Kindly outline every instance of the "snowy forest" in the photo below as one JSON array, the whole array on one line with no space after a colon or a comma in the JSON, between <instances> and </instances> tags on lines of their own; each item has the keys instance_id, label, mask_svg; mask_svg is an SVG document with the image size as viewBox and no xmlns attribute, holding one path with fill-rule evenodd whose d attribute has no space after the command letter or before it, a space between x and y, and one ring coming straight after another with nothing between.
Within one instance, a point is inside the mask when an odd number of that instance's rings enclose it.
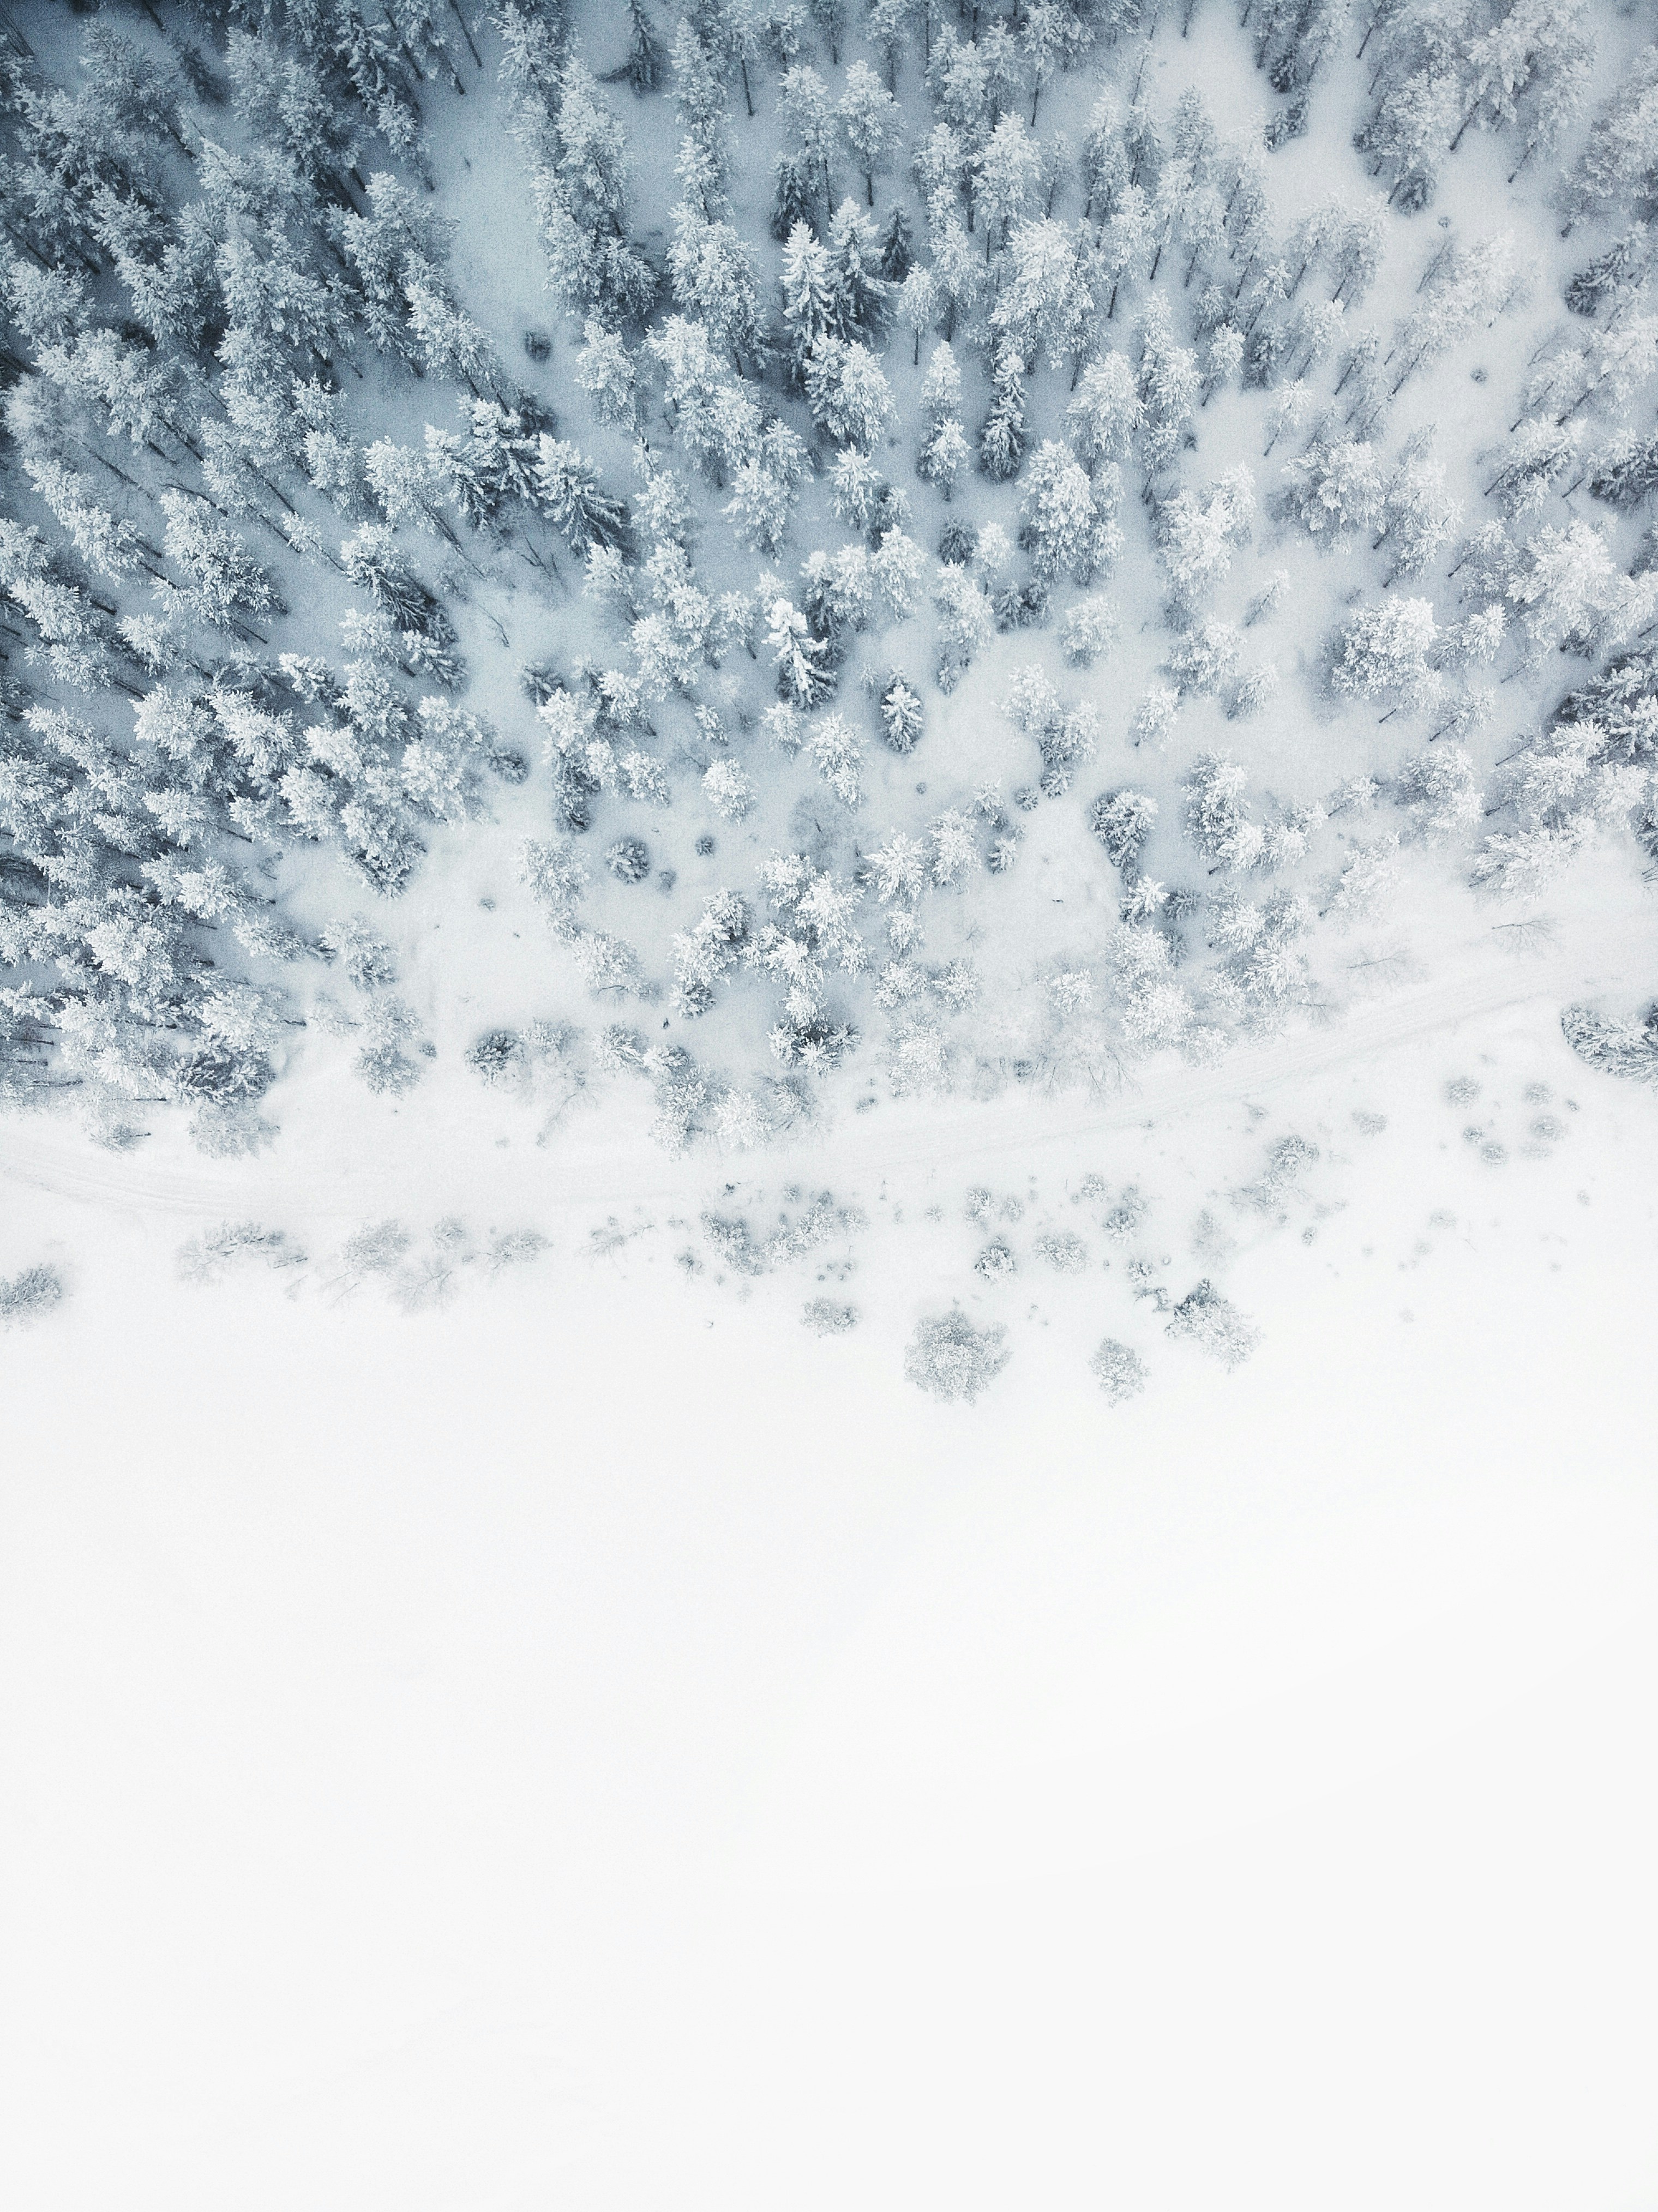
<instances>
[{"instance_id":1,"label":"snowy forest","mask_svg":"<svg viewBox=\"0 0 1658 2212\"><path fill-rule=\"evenodd\" d=\"M1102 1096L1332 1023L1400 975L1463 906L1524 930L1564 882L1632 912L1658 855L1658 48L1649 12L1551 0L630 0L625 10L511 0L151 0L0 11L0 283L4 506L0 553L0 1132L51 1108L117 1154L185 1132L198 1156L252 1161L285 1145L286 1100L313 1100L307 1133L512 1109L556 1146L579 1103L719 1174L779 1143L835 1145L883 1101ZM1658 1073L1658 1030L1638 1002L1561 1006L1573 1048L1618 1073ZM1190 1332L1242 1327L1206 1281L1173 1315ZM911 1358L946 1379L967 1323L944 1316Z\"/></svg>"}]
</instances>

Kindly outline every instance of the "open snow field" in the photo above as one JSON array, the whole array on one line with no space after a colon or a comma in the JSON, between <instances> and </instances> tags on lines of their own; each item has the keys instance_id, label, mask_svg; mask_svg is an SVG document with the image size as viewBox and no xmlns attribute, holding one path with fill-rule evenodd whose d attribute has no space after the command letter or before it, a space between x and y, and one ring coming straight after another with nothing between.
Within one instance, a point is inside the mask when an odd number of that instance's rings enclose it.
<instances>
[{"instance_id":1,"label":"open snow field","mask_svg":"<svg viewBox=\"0 0 1658 2212\"><path fill-rule=\"evenodd\" d=\"M902 1382L896 1348L963 1226L926 1221L928 1197L993 1166L880 1169L851 1287L873 1310L848 1339L816 1342L786 1296L682 1275L657 1234L594 1255L575 1201L543 1262L417 1315L279 1269L195 1286L170 1279L190 1218L131 1161L132 1197L7 1183L6 1237L87 1258L53 1325L5 1339L3 2198L32 2212L426 2212L926 2205L1639 2208L1655 2183L1658 1657L1647 1347L1658 1183L1655 1100L1582 1067L1527 1004L1437 1023L1278 1086L1262 1127L1339 1128L1356 1103L1388 1116L1306 1245L1293 1220L1240 1255L1229 1279L1266 1340L1237 1374L1166 1360L1144 1398L1108 1409L1082 1366L1112 1290L1103 1276L1066 1304L1021 1278L1016 1358L976 1407L941 1409ZM1490 1109L1541 1080L1573 1126L1550 1158L1482 1162L1440 1091L1473 1071ZM1213 1164L1181 1132L1250 1121L1247 1089L1218 1083L1194 1121L1157 1121L1166 1187ZM1018 1150L1040 1181L1129 1159L1123 1128Z\"/></svg>"}]
</instances>

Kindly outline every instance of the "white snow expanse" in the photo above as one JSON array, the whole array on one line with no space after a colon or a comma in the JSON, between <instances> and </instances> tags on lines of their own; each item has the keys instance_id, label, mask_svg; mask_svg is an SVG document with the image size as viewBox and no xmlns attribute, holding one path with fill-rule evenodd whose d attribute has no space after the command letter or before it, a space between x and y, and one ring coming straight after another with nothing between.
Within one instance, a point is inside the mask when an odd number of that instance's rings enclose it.
<instances>
[{"instance_id":1,"label":"white snow expanse","mask_svg":"<svg viewBox=\"0 0 1658 2212\"><path fill-rule=\"evenodd\" d=\"M125 1160L132 1193L6 1184L6 1248L101 1246L54 1324L0 1340L6 1402L3 2200L33 2212L395 2212L676 2206L1638 2207L1652 2191L1658 1670L1648 1352L1658 1176L1652 1097L1575 1063L1534 999L1328 1053L1266 1093L1218 1074L1196 1116L1157 1123L1165 1179L1222 1125L1335 1128L1356 1103L1388 1114L1347 1206L1242 1254L1230 1280L1267 1338L1237 1374L1202 1366L1108 1414L1081 1364L1096 1323L1057 1309L975 1407L942 1409L902 1382L894 1346L932 1291L926 1247L892 1215L995 1163L871 1164L864 1328L820 1345L784 1298L679 1279L658 1236L589 1257L577 1203L549 1261L422 1315L244 1274L203 1290L168 1279L184 1201ZM1463 1145L1440 1086L1463 1071L1492 1098L1542 1079L1577 1109L1554 1157L1490 1168ZM1014 1155L1042 1182L1130 1156L1123 1127L1090 1142L1073 1105Z\"/></svg>"}]
</instances>

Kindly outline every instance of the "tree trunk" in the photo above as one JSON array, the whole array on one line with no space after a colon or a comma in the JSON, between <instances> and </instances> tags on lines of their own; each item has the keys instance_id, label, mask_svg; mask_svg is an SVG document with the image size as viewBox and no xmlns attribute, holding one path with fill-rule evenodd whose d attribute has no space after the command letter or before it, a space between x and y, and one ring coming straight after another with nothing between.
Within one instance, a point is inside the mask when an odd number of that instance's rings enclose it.
<instances>
[{"instance_id":1,"label":"tree trunk","mask_svg":"<svg viewBox=\"0 0 1658 2212\"><path fill-rule=\"evenodd\" d=\"M483 64L470 27L457 0L447 0L450 8L459 25L475 66L482 70Z\"/></svg>"}]
</instances>

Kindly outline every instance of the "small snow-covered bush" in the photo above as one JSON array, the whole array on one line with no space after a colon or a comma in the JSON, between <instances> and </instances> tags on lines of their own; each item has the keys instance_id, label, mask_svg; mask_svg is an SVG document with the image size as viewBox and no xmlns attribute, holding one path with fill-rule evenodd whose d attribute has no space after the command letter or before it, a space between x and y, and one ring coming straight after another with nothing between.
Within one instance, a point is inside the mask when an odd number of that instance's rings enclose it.
<instances>
[{"instance_id":1,"label":"small snow-covered bush","mask_svg":"<svg viewBox=\"0 0 1658 2212\"><path fill-rule=\"evenodd\" d=\"M358 1054L353 1066L368 1089L377 1095L403 1096L420 1081L421 1071L417 1065L395 1044L388 1042L373 1044Z\"/></svg>"},{"instance_id":2,"label":"small snow-covered bush","mask_svg":"<svg viewBox=\"0 0 1658 2212\"><path fill-rule=\"evenodd\" d=\"M262 1259L272 1266L299 1264L304 1256L289 1244L284 1231L268 1230L254 1221L224 1223L180 1247L175 1265L180 1279L188 1283L205 1285L219 1281L228 1267L245 1259Z\"/></svg>"},{"instance_id":3,"label":"small snow-covered bush","mask_svg":"<svg viewBox=\"0 0 1658 2212\"><path fill-rule=\"evenodd\" d=\"M1124 1242L1137 1233L1148 1218L1150 1211L1146 1200L1136 1187L1130 1185L1124 1188L1116 1205L1110 1208L1102 1219L1102 1225L1107 1236L1115 1242Z\"/></svg>"},{"instance_id":4,"label":"small snow-covered bush","mask_svg":"<svg viewBox=\"0 0 1658 2212\"><path fill-rule=\"evenodd\" d=\"M1102 1340L1089 1361L1090 1368L1111 1405L1121 1404L1145 1389L1149 1371L1145 1360L1131 1346L1108 1336Z\"/></svg>"},{"instance_id":5,"label":"small snow-covered bush","mask_svg":"<svg viewBox=\"0 0 1658 2212\"><path fill-rule=\"evenodd\" d=\"M525 1228L504 1231L491 1231L484 1260L490 1275L496 1274L507 1268L529 1264L547 1249L549 1241L543 1234L532 1229Z\"/></svg>"},{"instance_id":6,"label":"small snow-covered bush","mask_svg":"<svg viewBox=\"0 0 1658 2212\"><path fill-rule=\"evenodd\" d=\"M355 1276L375 1273L388 1274L400 1264L412 1241L410 1234L398 1220L388 1219L367 1225L350 1236L342 1250L341 1261L349 1274Z\"/></svg>"},{"instance_id":7,"label":"small snow-covered bush","mask_svg":"<svg viewBox=\"0 0 1658 2212\"><path fill-rule=\"evenodd\" d=\"M1260 1341L1259 1333L1231 1303L1206 1279L1175 1306L1166 1328L1169 1334L1188 1342L1230 1369L1248 1358Z\"/></svg>"},{"instance_id":8,"label":"small snow-covered bush","mask_svg":"<svg viewBox=\"0 0 1658 2212\"><path fill-rule=\"evenodd\" d=\"M1056 1271L1064 1273L1080 1273L1087 1265L1087 1249L1082 1239L1073 1232L1064 1231L1045 1232L1035 1240L1034 1248L1038 1256Z\"/></svg>"},{"instance_id":9,"label":"small snow-covered bush","mask_svg":"<svg viewBox=\"0 0 1658 2212\"><path fill-rule=\"evenodd\" d=\"M1017 1262L1011 1249L1005 1239L999 1237L993 1240L982 1249L974 1261L975 1272L988 1281L999 1281L1011 1276L1017 1271Z\"/></svg>"},{"instance_id":10,"label":"small snow-covered bush","mask_svg":"<svg viewBox=\"0 0 1658 2212\"><path fill-rule=\"evenodd\" d=\"M649 875L651 862L649 849L643 841L636 837L624 837L616 841L607 848L604 857L606 868L616 880L628 884L636 884Z\"/></svg>"},{"instance_id":11,"label":"small snow-covered bush","mask_svg":"<svg viewBox=\"0 0 1658 2212\"><path fill-rule=\"evenodd\" d=\"M487 1033L469 1048L465 1056L467 1066L490 1087L504 1087L519 1080L528 1066L528 1054L522 1036L510 1029L496 1029Z\"/></svg>"},{"instance_id":12,"label":"small snow-covered bush","mask_svg":"<svg viewBox=\"0 0 1658 2212\"><path fill-rule=\"evenodd\" d=\"M957 1307L945 1315L925 1318L919 1322L905 1354L906 1379L944 1401L972 1401L1004 1368L1011 1354L1005 1343L1006 1331L1000 1325L979 1330Z\"/></svg>"},{"instance_id":13,"label":"small snow-covered bush","mask_svg":"<svg viewBox=\"0 0 1658 2212\"><path fill-rule=\"evenodd\" d=\"M1321 1157L1319 1146L1293 1133L1280 1139L1272 1148L1264 1170L1255 1181L1236 1190L1231 1194L1234 1204L1268 1216L1277 1211L1286 1191L1293 1188L1300 1177L1318 1164Z\"/></svg>"},{"instance_id":14,"label":"small snow-covered bush","mask_svg":"<svg viewBox=\"0 0 1658 2212\"><path fill-rule=\"evenodd\" d=\"M215 1103L203 1105L189 1125L189 1133L195 1148L210 1158L242 1158L251 1157L268 1147L278 1133L277 1126L245 1105Z\"/></svg>"},{"instance_id":15,"label":"small snow-covered bush","mask_svg":"<svg viewBox=\"0 0 1658 2212\"><path fill-rule=\"evenodd\" d=\"M55 1270L42 1264L26 1268L9 1279L0 1280L0 1327L23 1326L42 1316L62 1300L64 1294L63 1281Z\"/></svg>"},{"instance_id":16,"label":"small snow-covered bush","mask_svg":"<svg viewBox=\"0 0 1658 2212\"><path fill-rule=\"evenodd\" d=\"M1658 1084L1658 1028L1650 1018L1645 1024L1603 1018L1582 1005L1566 1007L1561 1018L1562 1030L1569 1045L1584 1061L1602 1072L1649 1084Z\"/></svg>"},{"instance_id":17,"label":"small snow-covered bush","mask_svg":"<svg viewBox=\"0 0 1658 2212\"><path fill-rule=\"evenodd\" d=\"M807 1302L802 1312L802 1323L816 1335L825 1336L844 1334L855 1326L858 1319L857 1310L851 1305L824 1297L817 1297Z\"/></svg>"}]
</instances>

